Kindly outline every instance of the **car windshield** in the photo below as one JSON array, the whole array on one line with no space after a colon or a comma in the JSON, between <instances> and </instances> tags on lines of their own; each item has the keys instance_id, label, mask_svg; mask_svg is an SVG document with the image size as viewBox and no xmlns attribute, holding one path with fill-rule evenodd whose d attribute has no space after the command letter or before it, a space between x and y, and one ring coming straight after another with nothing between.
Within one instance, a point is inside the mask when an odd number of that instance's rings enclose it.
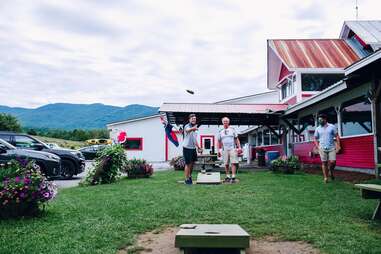
<instances>
[{"instance_id":1,"label":"car windshield","mask_svg":"<svg viewBox=\"0 0 381 254\"><path fill-rule=\"evenodd\" d=\"M50 148L47 144L38 139L34 137L32 138L34 139L45 146L45 148Z\"/></svg>"},{"instance_id":2,"label":"car windshield","mask_svg":"<svg viewBox=\"0 0 381 254\"><path fill-rule=\"evenodd\" d=\"M16 147L15 147L9 143L7 142L2 139L0 139L0 147L6 147L8 149L16 149Z\"/></svg>"}]
</instances>

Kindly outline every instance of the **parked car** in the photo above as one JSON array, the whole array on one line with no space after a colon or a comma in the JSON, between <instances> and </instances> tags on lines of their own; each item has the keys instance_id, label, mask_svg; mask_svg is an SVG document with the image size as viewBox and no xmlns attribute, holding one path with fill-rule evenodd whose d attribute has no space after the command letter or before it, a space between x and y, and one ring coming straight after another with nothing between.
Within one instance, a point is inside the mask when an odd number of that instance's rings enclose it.
<instances>
[{"instance_id":1,"label":"parked car","mask_svg":"<svg viewBox=\"0 0 381 254\"><path fill-rule=\"evenodd\" d=\"M101 145L112 144L112 140L110 139L91 139L84 141L89 145Z\"/></svg>"},{"instance_id":2,"label":"parked car","mask_svg":"<svg viewBox=\"0 0 381 254\"><path fill-rule=\"evenodd\" d=\"M79 150L84 156L86 160L92 160L96 158L97 153L106 147L106 145L91 145L93 146L89 146L81 148Z\"/></svg>"},{"instance_id":3,"label":"parked car","mask_svg":"<svg viewBox=\"0 0 381 254\"><path fill-rule=\"evenodd\" d=\"M80 151L62 148L51 148L41 141L29 135L25 134L10 132L0 132L0 138L6 141L16 147L19 148L31 150L42 151L52 153L58 155L61 159L61 174L63 178L67 179L71 179L73 175L79 174L83 172L85 168L85 159Z\"/></svg>"},{"instance_id":4,"label":"parked car","mask_svg":"<svg viewBox=\"0 0 381 254\"><path fill-rule=\"evenodd\" d=\"M19 149L10 144L4 140L0 139L0 164L8 162L12 160L23 160L34 161L36 165L40 168L41 172L48 177L55 177L61 175L61 161L60 157L54 154L46 152L39 151L35 151L24 149Z\"/></svg>"}]
</instances>

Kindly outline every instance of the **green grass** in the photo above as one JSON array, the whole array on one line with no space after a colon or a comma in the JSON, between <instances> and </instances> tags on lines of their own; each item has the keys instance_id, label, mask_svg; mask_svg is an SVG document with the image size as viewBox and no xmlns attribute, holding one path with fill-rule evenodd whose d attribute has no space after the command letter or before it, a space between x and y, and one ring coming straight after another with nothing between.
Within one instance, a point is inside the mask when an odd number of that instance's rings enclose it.
<instances>
[{"instance_id":1,"label":"green grass","mask_svg":"<svg viewBox=\"0 0 381 254\"><path fill-rule=\"evenodd\" d=\"M177 183L182 177L181 172L164 172L155 174L151 179L123 180L115 184L92 187L64 189L60 191L59 196L48 206L46 214L41 218L7 221L0 222L0 253L114 253L120 248L133 244L136 236L141 233L169 225L178 225L184 223L238 223L253 236L258 238L270 235L283 239L307 241L325 253L381 253L381 223L369 220L377 201L361 199L359 191L350 184L342 182L323 184L320 176L301 174L292 175L274 174L267 172L240 174L241 183L233 185L205 186L185 186Z\"/></svg>"},{"instance_id":2,"label":"green grass","mask_svg":"<svg viewBox=\"0 0 381 254\"><path fill-rule=\"evenodd\" d=\"M61 139L48 137L38 136L33 136L36 138L45 143L55 143L64 148L72 148L77 149L87 145L85 143L85 142L80 141L76 141Z\"/></svg>"}]
</instances>

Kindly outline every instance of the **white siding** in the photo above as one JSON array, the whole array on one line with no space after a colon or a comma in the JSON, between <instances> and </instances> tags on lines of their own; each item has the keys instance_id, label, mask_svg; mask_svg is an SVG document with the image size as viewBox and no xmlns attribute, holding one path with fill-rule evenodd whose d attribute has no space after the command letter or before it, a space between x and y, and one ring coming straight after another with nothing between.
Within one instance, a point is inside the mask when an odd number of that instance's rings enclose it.
<instances>
[{"instance_id":1,"label":"white siding","mask_svg":"<svg viewBox=\"0 0 381 254\"><path fill-rule=\"evenodd\" d=\"M127 158L140 158L145 159L150 162L156 162L165 161L166 152L165 135L165 131L158 115L150 118L138 119L135 121L130 121L109 125L108 128L110 131L110 136L112 140L117 140L117 136L121 131L125 131L127 133L127 137L139 138L143 138L143 151L127 151ZM222 126L212 126L202 125L199 129L199 134L198 141L201 146L201 137L206 135L214 137L215 152L217 152L217 138L218 130L222 128ZM180 143L179 147L174 146L169 140L168 142L168 159L170 160L176 156L182 155L182 134L177 134ZM237 131L241 131L247 128L249 126L233 126Z\"/></svg>"},{"instance_id":2,"label":"white siding","mask_svg":"<svg viewBox=\"0 0 381 254\"><path fill-rule=\"evenodd\" d=\"M127 133L127 137L134 137L143 138L143 150L139 151L131 150L127 151L127 158L140 158L145 159L152 162L163 161L165 160L165 134L163 126L160 120L159 116L156 117L143 119L135 121L121 123L113 125L109 125L108 128L110 131L110 136L112 140L117 140L117 136L121 131L125 131Z\"/></svg>"}]
</instances>

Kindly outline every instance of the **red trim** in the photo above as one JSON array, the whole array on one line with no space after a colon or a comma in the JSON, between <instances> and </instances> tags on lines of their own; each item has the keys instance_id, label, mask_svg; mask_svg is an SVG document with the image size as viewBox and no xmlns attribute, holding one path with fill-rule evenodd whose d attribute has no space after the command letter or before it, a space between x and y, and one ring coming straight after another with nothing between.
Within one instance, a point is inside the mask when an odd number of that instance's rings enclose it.
<instances>
[{"instance_id":1,"label":"red trim","mask_svg":"<svg viewBox=\"0 0 381 254\"><path fill-rule=\"evenodd\" d=\"M285 104L293 105L297 103L297 97L295 96L291 98L286 101Z\"/></svg>"},{"instance_id":2,"label":"red trim","mask_svg":"<svg viewBox=\"0 0 381 254\"><path fill-rule=\"evenodd\" d=\"M165 160L168 161L169 157L169 153L168 142L168 138L166 134L165 133L164 139L165 137Z\"/></svg>"},{"instance_id":3,"label":"red trim","mask_svg":"<svg viewBox=\"0 0 381 254\"><path fill-rule=\"evenodd\" d=\"M283 78L292 73L292 72L289 71L286 66L282 63L282 64L279 77L278 81L282 80Z\"/></svg>"},{"instance_id":4,"label":"red trim","mask_svg":"<svg viewBox=\"0 0 381 254\"><path fill-rule=\"evenodd\" d=\"M315 94L307 94L303 93L302 96L303 97L310 97L314 95Z\"/></svg>"},{"instance_id":5,"label":"red trim","mask_svg":"<svg viewBox=\"0 0 381 254\"><path fill-rule=\"evenodd\" d=\"M356 33L354 36L356 39L364 48L368 46Z\"/></svg>"},{"instance_id":6,"label":"red trim","mask_svg":"<svg viewBox=\"0 0 381 254\"><path fill-rule=\"evenodd\" d=\"M169 159L169 142L168 137L165 133L164 137L165 141L165 160L168 161ZM176 130L173 131L176 135L180 133L180 131Z\"/></svg>"},{"instance_id":7,"label":"red trim","mask_svg":"<svg viewBox=\"0 0 381 254\"><path fill-rule=\"evenodd\" d=\"M203 149L204 147L203 137L204 138L212 138L212 144L215 148L215 136L213 135L200 135L200 144Z\"/></svg>"},{"instance_id":8,"label":"red trim","mask_svg":"<svg viewBox=\"0 0 381 254\"><path fill-rule=\"evenodd\" d=\"M126 142L130 140L133 141L138 140L140 141L140 145L139 148L135 149L126 148L124 147L125 150L132 151L142 151L143 149L143 138L139 137L127 137L126 140Z\"/></svg>"}]
</instances>

